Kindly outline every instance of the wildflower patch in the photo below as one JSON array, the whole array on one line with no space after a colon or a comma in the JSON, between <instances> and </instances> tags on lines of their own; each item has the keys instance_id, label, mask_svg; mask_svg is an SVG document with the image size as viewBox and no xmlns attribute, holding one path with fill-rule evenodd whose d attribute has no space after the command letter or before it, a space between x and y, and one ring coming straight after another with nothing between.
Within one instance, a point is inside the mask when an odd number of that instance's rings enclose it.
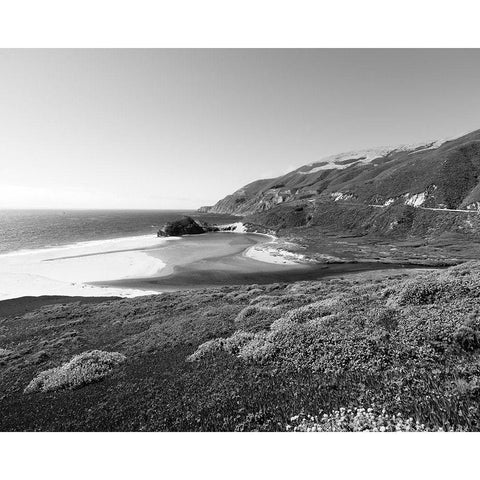
<instances>
[{"instance_id":1,"label":"wildflower patch","mask_svg":"<svg viewBox=\"0 0 480 480\"><path fill-rule=\"evenodd\" d=\"M287 424L287 431L302 432L421 432L428 431L424 424L414 420L412 417L404 419L400 413L394 414L387 414L384 408L380 413L373 408L358 407L351 409L341 408L330 413L317 416L305 415L298 415L291 417L289 426Z\"/></svg>"}]
</instances>

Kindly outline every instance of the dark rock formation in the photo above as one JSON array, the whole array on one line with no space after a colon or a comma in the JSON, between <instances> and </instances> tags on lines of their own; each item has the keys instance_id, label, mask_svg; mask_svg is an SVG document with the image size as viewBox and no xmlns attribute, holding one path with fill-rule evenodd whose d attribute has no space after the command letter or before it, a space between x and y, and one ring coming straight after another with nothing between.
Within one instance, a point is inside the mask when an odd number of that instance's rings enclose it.
<instances>
[{"instance_id":1,"label":"dark rock formation","mask_svg":"<svg viewBox=\"0 0 480 480\"><path fill-rule=\"evenodd\" d=\"M178 220L166 223L157 233L157 237L164 236L177 236L197 234L201 234L211 230L207 227L201 225L192 218L188 216L185 216Z\"/></svg>"}]
</instances>

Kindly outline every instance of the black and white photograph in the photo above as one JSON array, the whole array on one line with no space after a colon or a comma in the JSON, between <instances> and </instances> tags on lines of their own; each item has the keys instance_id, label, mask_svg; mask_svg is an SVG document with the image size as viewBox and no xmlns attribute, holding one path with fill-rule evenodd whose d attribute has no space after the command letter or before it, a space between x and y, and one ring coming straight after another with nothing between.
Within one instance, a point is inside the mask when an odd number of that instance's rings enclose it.
<instances>
[{"instance_id":1,"label":"black and white photograph","mask_svg":"<svg viewBox=\"0 0 480 480\"><path fill-rule=\"evenodd\" d=\"M480 48L280 47L186 47L84 47L0 48L0 430L6 442L14 432L89 434L129 432L144 438L174 440L174 433L233 433L233 439L255 431L261 445L273 438L288 442L343 441L352 448L370 437L386 445L398 438L459 440L465 432L480 432ZM212 437L195 436L199 444Z\"/></svg>"}]
</instances>

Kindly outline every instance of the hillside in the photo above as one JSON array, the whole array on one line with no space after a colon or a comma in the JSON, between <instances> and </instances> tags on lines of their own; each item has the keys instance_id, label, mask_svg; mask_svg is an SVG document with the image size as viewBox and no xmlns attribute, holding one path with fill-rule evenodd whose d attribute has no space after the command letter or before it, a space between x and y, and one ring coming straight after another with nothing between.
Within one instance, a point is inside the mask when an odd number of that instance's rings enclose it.
<instances>
[{"instance_id":1,"label":"hillside","mask_svg":"<svg viewBox=\"0 0 480 480\"><path fill-rule=\"evenodd\" d=\"M331 200L341 202L386 206L397 204L428 208L477 210L480 204L480 129L458 138L422 144L396 147L384 147L330 156L273 179L258 180L243 187L209 207L202 207L202 211L246 215L268 210L275 206L294 201L309 201L322 202Z\"/></svg>"},{"instance_id":2,"label":"hillside","mask_svg":"<svg viewBox=\"0 0 480 480\"><path fill-rule=\"evenodd\" d=\"M380 208L367 205L339 201L309 202L296 200L273 207L267 210L249 215L243 219L252 229L265 228L274 231L279 239L275 242L284 250L301 253L305 259L318 263L341 262L383 262L421 265L452 265L461 262L480 258L480 215L475 211L454 211L442 209L434 210L419 208L401 204L394 204Z\"/></svg>"},{"instance_id":3,"label":"hillside","mask_svg":"<svg viewBox=\"0 0 480 480\"><path fill-rule=\"evenodd\" d=\"M0 430L150 431L315 430L479 430L480 322L478 299L480 292L480 264L469 263L442 271L364 274L313 282L225 287L205 290L169 293L145 298L112 300L94 304L69 303L45 306L26 313L0 318Z\"/></svg>"}]
</instances>

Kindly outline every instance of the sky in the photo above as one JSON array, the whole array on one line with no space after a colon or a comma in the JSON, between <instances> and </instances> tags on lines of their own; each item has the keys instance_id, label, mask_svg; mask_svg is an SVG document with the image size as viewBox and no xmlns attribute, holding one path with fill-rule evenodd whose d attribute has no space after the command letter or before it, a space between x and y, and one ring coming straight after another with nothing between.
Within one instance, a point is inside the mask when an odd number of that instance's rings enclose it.
<instances>
[{"instance_id":1,"label":"sky","mask_svg":"<svg viewBox=\"0 0 480 480\"><path fill-rule=\"evenodd\" d=\"M190 49L110 50L0 50L0 208L76 208L189 209L213 203L253 180L278 176L332 154L369 147L398 145L457 136L480 128L480 50L357 50L353 49L269 50Z\"/></svg>"}]
</instances>

